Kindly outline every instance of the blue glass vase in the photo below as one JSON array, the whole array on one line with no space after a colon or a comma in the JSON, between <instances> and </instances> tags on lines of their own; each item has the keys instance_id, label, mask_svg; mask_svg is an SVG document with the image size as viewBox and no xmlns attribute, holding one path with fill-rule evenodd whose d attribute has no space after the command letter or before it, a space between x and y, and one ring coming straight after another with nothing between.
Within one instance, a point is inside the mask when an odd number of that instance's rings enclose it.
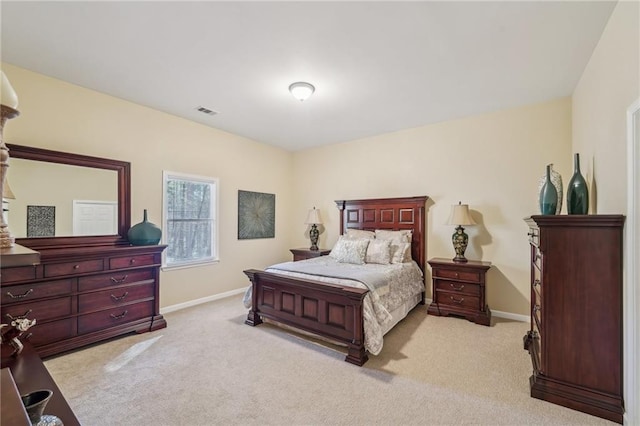
<instances>
[{"instance_id":1,"label":"blue glass vase","mask_svg":"<svg viewBox=\"0 0 640 426\"><path fill-rule=\"evenodd\" d=\"M143 221L131 227L128 232L128 240L133 245L157 245L160 241L162 233L161 229L154 224L148 221L147 210L144 209Z\"/></svg>"},{"instance_id":2,"label":"blue glass vase","mask_svg":"<svg viewBox=\"0 0 640 426\"><path fill-rule=\"evenodd\" d=\"M542 215L552 215L556 214L556 210L558 202L558 194L557 190L555 186L551 180L551 166L547 164L546 169L546 178L545 182L542 187L539 195L539 199L540 209Z\"/></svg>"},{"instance_id":3,"label":"blue glass vase","mask_svg":"<svg viewBox=\"0 0 640 426\"><path fill-rule=\"evenodd\" d=\"M584 215L588 213L589 201L588 187L584 178L580 172L579 154L577 152L574 156L574 173L568 185L567 192L567 212L571 215Z\"/></svg>"}]
</instances>

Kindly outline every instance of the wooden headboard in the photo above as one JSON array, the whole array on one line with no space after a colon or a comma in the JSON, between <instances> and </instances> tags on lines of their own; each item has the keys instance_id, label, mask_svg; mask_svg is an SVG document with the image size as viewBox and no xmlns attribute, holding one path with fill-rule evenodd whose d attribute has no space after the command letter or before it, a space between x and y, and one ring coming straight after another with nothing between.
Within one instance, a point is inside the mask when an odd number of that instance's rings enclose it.
<instances>
[{"instance_id":1,"label":"wooden headboard","mask_svg":"<svg viewBox=\"0 0 640 426\"><path fill-rule=\"evenodd\" d=\"M359 229L372 231L376 229L395 230L412 230L412 257L424 272L426 260L425 258L426 228L425 206L428 196L420 196L418 197L394 198L358 200L335 200L336 204L341 211L340 220L340 235L344 234L347 229Z\"/></svg>"}]
</instances>

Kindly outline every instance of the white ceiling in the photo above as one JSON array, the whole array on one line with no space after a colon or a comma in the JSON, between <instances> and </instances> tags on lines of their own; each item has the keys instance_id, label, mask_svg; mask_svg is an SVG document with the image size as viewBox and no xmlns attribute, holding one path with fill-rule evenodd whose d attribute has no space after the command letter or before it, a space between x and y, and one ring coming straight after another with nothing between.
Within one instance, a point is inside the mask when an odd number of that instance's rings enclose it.
<instances>
[{"instance_id":1,"label":"white ceiling","mask_svg":"<svg viewBox=\"0 0 640 426\"><path fill-rule=\"evenodd\" d=\"M573 1L553 2L208 2L15 2L1 1L2 61L236 134L293 151L324 144L335 143L570 95L574 90L616 2ZM289 83L302 80L316 85L316 93L302 104L288 93ZM195 110L200 105L220 113L211 117Z\"/></svg>"}]
</instances>

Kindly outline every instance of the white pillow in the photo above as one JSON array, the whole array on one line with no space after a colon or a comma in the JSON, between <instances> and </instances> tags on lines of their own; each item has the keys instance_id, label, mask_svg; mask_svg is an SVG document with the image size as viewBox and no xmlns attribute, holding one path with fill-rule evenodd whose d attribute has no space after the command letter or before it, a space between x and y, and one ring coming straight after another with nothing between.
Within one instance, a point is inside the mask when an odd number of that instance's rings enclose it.
<instances>
[{"instance_id":1,"label":"white pillow","mask_svg":"<svg viewBox=\"0 0 640 426\"><path fill-rule=\"evenodd\" d=\"M400 243L396 243L392 242L390 247L391 257L391 263L395 264L400 263L404 263L411 262L412 258L411 253L411 243L405 243L407 242Z\"/></svg>"},{"instance_id":2,"label":"white pillow","mask_svg":"<svg viewBox=\"0 0 640 426\"><path fill-rule=\"evenodd\" d=\"M374 239L376 234L372 231L363 230L357 229L347 229L346 233L344 235L349 239Z\"/></svg>"},{"instance_id":3,"label":"white pillow","mask_svg":"<svg viewBox=\"0 0 640 426\"><path fill-rule=\"evenodd\" d=\"M340 237L334 246L329 255L334 258L337 262L343 263L364 264L366 253L370 240L366 239L351 240L346 238Z\"/></svg>"},{"instance_id":4,"label":"white pillow","mask_svg":"<svg viewBox=\"0 0 640 426\"><path fill-rule=\"evenodd\" d=\"M412 239L412 230L401 230L397 231L383 230L379 230L375 230L375 238L377 239L392 240L393 243L410 243Z\"/></svg>"},{"instance_id":5,"label":"white pillow","mask_svg":"<svg viewBox=\"0 0 640 426\"><path fill-rule=\"evenodd\" d=\"M390 250L391 240L371 240L367 248L365 260L366 263L387 264L391 263L391 252Z\"/></svg>"}]
</instances>

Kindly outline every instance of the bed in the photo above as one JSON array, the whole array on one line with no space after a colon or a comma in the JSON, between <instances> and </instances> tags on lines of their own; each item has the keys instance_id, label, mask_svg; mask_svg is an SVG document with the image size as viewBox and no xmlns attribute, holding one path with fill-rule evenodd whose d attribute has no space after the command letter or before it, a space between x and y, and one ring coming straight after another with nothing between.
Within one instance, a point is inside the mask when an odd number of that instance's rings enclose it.
<instances>
[{"instance_id":1,"label":"bed","mask_svg":"<svg viewBox=\"0 0 640 426\"><path fill-rule=\"evenodd\" d=\"M379 296L373 291L359 282L349 283L344 278L333 276L322 277L303 273L296 270L284 271L280 269L285 264L278 264L264 270L249 269L244 271L251 281L248 296L249 311L245 324L256 326L267 320L344 345L347 349L346 361L361 367L369 358L366 344L365 325L371 315L376 315L376 309L371 313L371 303L377 303ZM358 200L337 200L336 204L340 212L340 236L352 235L355 230L384 232L391 231L411 232L411 237L408 249L412 260L410 264L395 268L409 274L409 269L415 268L420 276L418 294L400 296L407 300L395 301L391 319L380 328L383 335L416 305L425 303L424 271L425 267L425 204L428 196L413 197ZM294 263L299 264L309 263L312 269L331 263L328 255ZM388 285L382 298L398 299L397 295L385 295L393 291L394 285Z\"/></svg>"}]
</instances>

